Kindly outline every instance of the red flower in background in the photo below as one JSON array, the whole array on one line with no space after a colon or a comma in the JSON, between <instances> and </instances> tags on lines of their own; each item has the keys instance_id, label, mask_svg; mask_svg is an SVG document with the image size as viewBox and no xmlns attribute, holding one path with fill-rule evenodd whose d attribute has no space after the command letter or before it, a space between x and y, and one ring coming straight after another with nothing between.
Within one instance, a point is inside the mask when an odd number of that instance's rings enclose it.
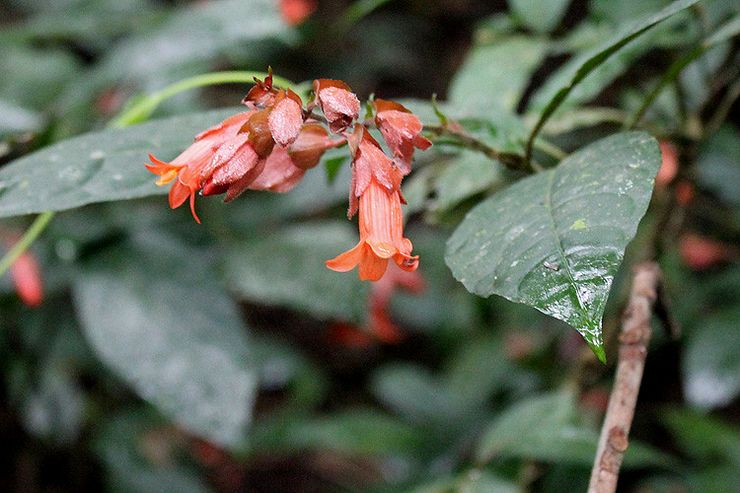
<instances>
[{"instance_id":1,"label":"red flower in background","mask_svg":"<svg viewBox=\"0 0 740 493\"><path fill-rule=\"evenodd\" d=\"M11 266L9 270L17 295L24 304L30 307L37 307L42 303L44 295L44 291L40 265L35 256L29 251L24 251L15 261ZM13 232L6 232L0 231L2 242L8 250L13 247L20 237Z\"/></svg>"},{"instance_id":2,"label":"red flower in background","mask_svg":"<svg viewBox=\"0 0 740 493\"><path fill-rule=\"evenodd\" d=\"M279 6L281 15L286 22L287 23L292 26L300 24L316 10L318 6L318 2L315 0L280 0Z\"/></svg>"}]
</instances>

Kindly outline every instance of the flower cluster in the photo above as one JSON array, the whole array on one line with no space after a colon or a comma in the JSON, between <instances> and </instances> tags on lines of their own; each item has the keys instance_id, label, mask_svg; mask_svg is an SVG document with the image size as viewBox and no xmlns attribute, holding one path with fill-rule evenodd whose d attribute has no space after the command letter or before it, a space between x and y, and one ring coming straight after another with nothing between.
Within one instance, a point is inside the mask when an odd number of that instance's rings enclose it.
<instances>
[{"instance_id":1,"label":"flower cluster","mask_svg":"<svg viewBox=\"0 0 740 493\"><path fill-rule=\"evenodd\" d=\"M403 218L401 206L405 201L400 190L401 179L410 172L414 148L427 149L432 143L421 135L422 125L419 119L401 104L379 99L371 101L375 119L359 123L360 100L343 81L324 79L316 80L313 85L314 97L305 107L300 97L289 89L279 89L273 86L272 75L262 81L258 80L243 100L246 110L197 135L193 144L168 164L150 155L149 171L159 176L158 185L173 183L169 193L170 207L176 208L189 201L194 219L200 222L195 210L195 194L208 195L225 194L225 201L229 202L248 189L287 192L297 185L307 170L316 166L327 149L347 144L351 152L352 168L348 217L359 214L360 241L356 246L326 263L330 269L344 272L358 266L359 277L364 280L378 281L385 272L390 258L403 270L414 271L418 264L418 256L412 256L412 244L403 234ZM367 129L372 126L378 128L393 156L388 156Z\"/></svg>"}]
</instances>

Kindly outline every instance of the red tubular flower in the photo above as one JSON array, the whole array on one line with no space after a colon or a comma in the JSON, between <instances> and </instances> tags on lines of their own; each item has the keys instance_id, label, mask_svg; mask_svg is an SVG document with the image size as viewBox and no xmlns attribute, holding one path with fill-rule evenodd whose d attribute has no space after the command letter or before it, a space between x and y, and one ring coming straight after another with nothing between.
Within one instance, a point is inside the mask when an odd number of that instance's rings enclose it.
<instances>
[{"instance_id":1,"label":"red tubular flower","mask_svg":"<svg viewBox=\"0 0 740 493\"><path fill-rule=\"evenodd\" d=\"M358 125L355 134L361 134L355 155L353 175L350 196L351 201L349 215L354 214L354 206L359 198L359 219L360 241L354 248L326 262L327 268L344 273L358 266L359 279L377 281L382 277L386 270L389 259L393 259L398 266L407 271L414 271L418 266L418 256L411 256L412 244L408 239L403 237L403 215L401 209L402 197L399 189L402 176L400 172L382 151L376 141Z\"/></svg>"},{"instance_id":2,"label":"red tubular flower","mask_svg":"<svg viewBox=\"0 0 740 493\"><path fill-rule=\"evenodd\" d=\"M431 146L432 142L421 135L423 126L419 118L402 105L398 103L377 98L373 103L376 113L375 121L384 138L394 155L397 165L404 175L409 173L414 150L415 147L424 150Z\"/></svg>"},{"instance_id":3,"label":"red tubular flower","mask_svg":"<svg viewBox=\"0 0 740 493\"><path fill-rule=\"evenodd\" d=\"M360 102L349 86L343 82L338 80L324 79L317 79L313 84L317 102L329 122L330 130L335 133L340 133L349 127L354 120L358 118L360 109Z\"/></svg>"}]
</instances>

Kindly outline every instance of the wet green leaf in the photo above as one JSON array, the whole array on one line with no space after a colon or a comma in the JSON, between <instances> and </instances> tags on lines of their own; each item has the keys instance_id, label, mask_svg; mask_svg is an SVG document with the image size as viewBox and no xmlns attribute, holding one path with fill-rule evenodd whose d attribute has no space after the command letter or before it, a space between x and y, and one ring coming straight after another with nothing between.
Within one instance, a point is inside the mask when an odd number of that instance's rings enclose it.
<instances>
[{"instance_id":1,"label":"wet green leaf","mask_svg":"<svg viewBox=\"0 0 740 493\"><path fill-rule=\"evenodd\" d=\"M123 129L110 129L87 134L57 143L16 160L0 169L0 217L5 217L54 210L64 210L91 203L134 198L167 193L169 187L157 187L154 183L153 176L143 165L148 162L147 152L165 160L172 159L191 143L194 135L235 113L237 109L211 111L153 121Z\"/></svg>"},{"instance_id":2,"label":"wet green leaf","mask_svg":"<svg viewBox=\"0 0 740 493\"><path fill-rule=\"evenodd\" d=\"M245 329L236 306L214 279L212 264L204 253L189 251L175 242L157 237L139 246L127 245L99 257L74 280L73 291L85 335L99 358L139 394L166 415L190 431L222 445L235 446L242 443L249 423L257 376L251 367Z\"/></svg>"},{"instance_id":3,"label":"wet green leaf","mask_svg":"<svg viewBox=\"0 0 740 493\"><path fill-rule=\"evenodd\" d=\"M570 324L580 332L600 359L604 360L601 320L613 278L622 260L625 247L634 235L651 197L654 177L662 160L656 141L646 133L632 132L619 134L600 140L569 156L556 168L526 178L487 199L470 211L448 242L446 260L456 278L470 291L484 297L497 294L510 300L528 305Z\"/></svg>"}]
</instances>

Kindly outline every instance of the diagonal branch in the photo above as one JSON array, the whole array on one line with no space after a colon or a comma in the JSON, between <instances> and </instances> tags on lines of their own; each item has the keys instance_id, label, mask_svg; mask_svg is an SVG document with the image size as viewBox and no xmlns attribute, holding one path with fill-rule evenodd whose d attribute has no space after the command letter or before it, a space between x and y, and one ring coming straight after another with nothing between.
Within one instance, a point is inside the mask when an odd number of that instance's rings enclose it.
<instances>
[{"instance_id":1,"label":"diagonal branch","mask_svg":"<svg viewBox=\"0 0 740 493\"><path fill-rule=\"evenodd\" d=\"M651 335L651 318L652 310L657 298L658 285L662 281L659 266L653 262L645 262L636 266L628 305L624 313L619 340L620 344L617 371L603 425L591 476L588 493L613 493L616 489L619 472L624 454L628 446L628 436L633 418Z\"/></svg>"}]
</instances>

